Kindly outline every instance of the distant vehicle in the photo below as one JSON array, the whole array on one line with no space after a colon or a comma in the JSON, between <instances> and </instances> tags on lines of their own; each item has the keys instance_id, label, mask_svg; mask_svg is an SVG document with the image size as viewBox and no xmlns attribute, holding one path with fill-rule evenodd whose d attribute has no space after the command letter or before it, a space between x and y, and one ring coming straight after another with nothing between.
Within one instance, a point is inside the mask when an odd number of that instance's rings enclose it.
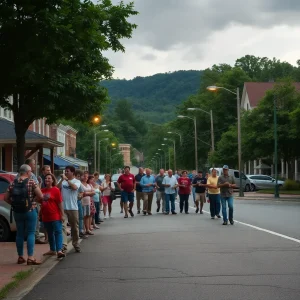
<instances>
[{"instance_id":1,"label":"distant vehicle","mask_svg":"<svg viewBox=\"0 0 300 300\"><path fill-rule=\"evenodd\" d=\"M251 191L251 183L249 179L248 179L244 173L240 173L242 174L242 186L244 191L247 192ZM235 183L238 189L240 188L240 182L239 171L234 169L229 169L229 175L233 176ZM223 168L214 168L214 169L218 170L217 171L217 175L219 176L223 174ZM210 173L211 175L212 168L210 168Z\"/></svg>"},{"instance_id":2,"label":"distant vehicle","mask_svg":"<svg viewBox=\"0 0 300 300\"><path fill-rule=\"evenodd\" d=\"M3 242L8 241L12 233L16 231L16 226L13 218L13 223L10 223L10 214L11 206L4 201L4 197L8 187L13 181L15 179L16 175L15 173L1 173L0 176L0 242Z\"/></svg>"},{"instance_id":3,"label":"distant vehicle","mask_svg":"<svg viewBox=\"0 0 300 300\"><path fill-rule=\"evenodd\" d=\"M266 189L272 189L274 188L276 183L276 179L272 177L267 175L255 174L253 175L246 175L249 179L251 183L251 189L252 191ZM277 181L279 187L280 187L284 185L284 181L280 180Z\"/></svg>"},{"instance_id":4,"label":"distant vehicle","mask_svg":"<svg viewBox=\"0 0 300 300\"><path fill-rule=\"evenodd\" d=\"M6 173L6 171L2 170L0 170L0 173Z\"/></svg>"},{"instance_id":5,"label":"distant vehicle","mask_svg":"<svg viewBox=\"0 0 300 300\"><path fill-rule=\"evenodd\" d=\"M100 173L99 178L101 181L102 183L105 177L105 174L101 174Z\"/></svg>"},{"instance_id":6,"label":"distant vehicle","mask_svg":"<svg viewBox=\"0 0 300 300\"><path fill-rule=\"evenodd\" d=\"M112 177L112 179L111 179L114 184L115 188L115 194L117 198L121 198L121 192L117 184L117 182L119 178L122 174L113 174Z\"/></svg>"}]
</instances>

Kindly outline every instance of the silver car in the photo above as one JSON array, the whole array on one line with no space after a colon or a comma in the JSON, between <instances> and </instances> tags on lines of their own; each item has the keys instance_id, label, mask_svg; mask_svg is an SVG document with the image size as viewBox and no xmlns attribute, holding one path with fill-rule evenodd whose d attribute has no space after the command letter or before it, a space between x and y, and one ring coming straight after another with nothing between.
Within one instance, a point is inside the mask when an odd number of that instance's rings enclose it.
<instances>
[{"instance_id":1,"label":"silver car","mask_svg":"<svg viewBox=\"0 0 300 300\"><path fill-rule=\"evenodd\" d=\"M251 183L251 189L252 191L264 189L272 189L274 188L276 183L276 179L270 176L266 175L258 174L254 174L256 175L246 175L249 179ZM284 185L284 181L280 180L278 180L278 186L280 187Z\"/></svg>"}]
</instances>

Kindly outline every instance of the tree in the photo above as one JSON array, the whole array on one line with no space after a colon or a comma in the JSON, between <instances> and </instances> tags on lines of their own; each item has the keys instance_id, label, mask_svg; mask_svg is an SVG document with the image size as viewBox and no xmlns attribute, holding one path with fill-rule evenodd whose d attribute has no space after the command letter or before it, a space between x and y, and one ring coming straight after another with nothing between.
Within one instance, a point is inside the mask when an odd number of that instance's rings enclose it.
<instances>
[{"instance_id":1,"label":"tree","mask_svg":"<svg viewBox=\"0 0 300 300\"><path fill-rule=\"evenodd\" d=\"M120 39L130 38L136 25L127 21L128 18L138 13L133 9L133 2L126 5L122 2L117 5L113 5L110 0L103 0L96 4L89 0L82 1L78 0L13 1L5 0L1 2L0 19L0 76L2 81L0 88L0 105L13 111L14 116L17 147L17 159L19 167L24 161L25 134L29 126L34 120L46 117L49 124L61 118L82 121L88 121L94 113L100 113L104 105L108 102L107 91L99 85L99 81L110 78L113 72L113 68L102 52L111 49L115 51L125 51ZM12 103L7 99L12 95Z\"/></svg>"}]
</instances>

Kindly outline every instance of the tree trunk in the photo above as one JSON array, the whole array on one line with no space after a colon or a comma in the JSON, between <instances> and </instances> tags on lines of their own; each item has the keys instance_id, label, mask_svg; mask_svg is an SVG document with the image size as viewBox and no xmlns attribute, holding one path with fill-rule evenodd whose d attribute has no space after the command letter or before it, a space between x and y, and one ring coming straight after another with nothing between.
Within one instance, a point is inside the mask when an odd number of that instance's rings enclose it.
<instances>
[{"instance_id":1,"label":"tree trunk","mask_svg":"<svg viewBox=\"0 0 300 300\"><path fill-rule=\"evenodd\" d=\"M24 165L25 159L25 135L27 130L22 123L23 122L18 122L15 118L15 124L16 142L17 161L18 170L23 163Z\"/></svg>"}]
</instances>

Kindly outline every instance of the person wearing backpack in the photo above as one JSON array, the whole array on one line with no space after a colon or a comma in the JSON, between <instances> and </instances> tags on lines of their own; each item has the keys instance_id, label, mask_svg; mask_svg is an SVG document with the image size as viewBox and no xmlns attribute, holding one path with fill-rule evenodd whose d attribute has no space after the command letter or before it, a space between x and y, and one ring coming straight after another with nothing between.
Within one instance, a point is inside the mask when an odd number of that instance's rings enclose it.
<instances>
[{"instance_id":1,"label":"person wearing backpack","mask_svg":"<svg viewBox=\"0 0 300 300\"><path fill-rule=\"evenodd\" d=\"M43 198L42 193L37 183L31 179L31 166L24 164L20 167L18 176L7 189L4 200L11 205L11 209L15 220L17 229L16 244L18 255L19 257L17 263L22 264L26 262L23 251L24 246L25 232L27 232L27 252L28 256L27 261L27 265L37 265L42 264L34 258L35 235L36 225L38 216L36 208L37 202L41 202Z\"/></svg>"}]
</instances>

